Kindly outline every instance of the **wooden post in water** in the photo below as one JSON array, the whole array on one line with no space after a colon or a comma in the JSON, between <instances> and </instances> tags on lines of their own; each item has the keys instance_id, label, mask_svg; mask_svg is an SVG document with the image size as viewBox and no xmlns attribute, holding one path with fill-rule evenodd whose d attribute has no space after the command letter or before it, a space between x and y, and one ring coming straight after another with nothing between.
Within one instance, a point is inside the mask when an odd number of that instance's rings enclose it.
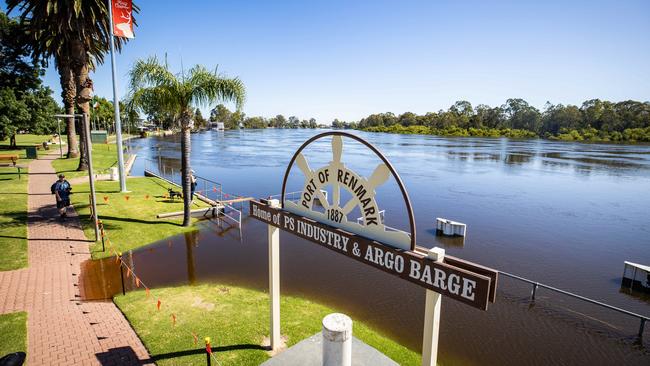
<instances>
[{"instance_id":1,"label":"wooden post in water","mask_svg":"<svg viewBox=\"0 0 650 366\"><path fill-rule=\"evenodd\" d=\"M280 228L270 225L268 225L268 244L269 266L269 279L270 309L270 346L271 350L276 350L281 346L280 333L280 266L279 247L280 241L279 234ZM278 202L276 201L277 206L279 206Z\"/></svg>"},{"instance_id":2,"label":"wooden post in water","mask_svg":"<svg viewBox=\"0 0 650 366\"><path fill-rule=\"evenodd\" d=\"M437 356L439 336L439 330L442 294L426 289L424 329L423 336L422 359L422 366L436 366L437 362ZM428 257L438 262L443 262L446 251L442 248L434 247L428 251Z\"/></svg>"}]
</instances>

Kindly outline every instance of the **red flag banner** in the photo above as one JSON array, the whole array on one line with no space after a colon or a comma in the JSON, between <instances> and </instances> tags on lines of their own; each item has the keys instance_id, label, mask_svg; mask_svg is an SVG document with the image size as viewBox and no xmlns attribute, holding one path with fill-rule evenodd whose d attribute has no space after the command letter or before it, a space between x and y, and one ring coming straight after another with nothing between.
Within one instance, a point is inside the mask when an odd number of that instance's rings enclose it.
<instances>
[{"instance_id":1,"label":"red flag banner","mask_svg":"<svg viewBox=\"0 0 650 366\"><path fill-rule=\"evenodd\" d=\"M114 35L117 37L134 38L133 28L132 9L132 0L112 0L113 29Z\"/></svg>"}]
</instances>

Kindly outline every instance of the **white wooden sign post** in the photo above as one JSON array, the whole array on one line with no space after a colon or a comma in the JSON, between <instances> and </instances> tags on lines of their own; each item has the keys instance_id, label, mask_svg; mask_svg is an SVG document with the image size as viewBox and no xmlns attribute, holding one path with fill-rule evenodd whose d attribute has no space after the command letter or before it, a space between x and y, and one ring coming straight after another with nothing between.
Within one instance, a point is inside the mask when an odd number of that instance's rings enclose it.
<instances>
[{"instance_id":1,"label":"white wooden sign post","mask_svg":"<svg viewBox=\"0 0 650 366\"><path fill-rule=\"evenodd\" d=\"M343 132L334 131L317 135L305 142L292 157L284 176L281 201L271 200L250 201L251 216L268 224L270 316L270 348L277 351L281 344L280 321L280 286L279 233L280 229L425 288L426 294L422 366L436 366L437 358L442 295L447 296L476 308L487 310L488 302L495 302L498 271L454 257L445 255L444 249L438 248L428 249L417 245L415 222L409 196L399 176L388 160L372 145L355 135ZM392 175L402 194L409 220L410 232L399 230L385 225L381 210L375 198L375 189L386 182ZM382 161L374 170L369 179L365 178L350 169L342 162L343 136L362 143L376 154ZM332 159L327 165L313 171L302 153L303 149L314 141L331 135ZM302 193L297 202L285 199L287 179L294 163L305 177ZM345 190L351 198L345 203L341 202L341 190ZM362 214L359 220L347 216L356 209ZM323 209L316 209L314 205L317 198ZM332 191L330 196L324 194L328 188Z\"/></svg>"},{"instance_id":2,"label":"white wooden sign post","mask_svg":"<svg viewBox=\"0 0 650 366\"><path fill-rule=\"evenodd\" d=\"M279 236L280 232L279 228L268 224L268 244L269 266L269 290L271 306L270 307L270 327L271 331L270 338L270 346L273 351L277 350L281 345L280 322L280 258L279 254L280 240ZM273 207L279 207L278 203L272 202Z\"/></svg>"}]
</instances>

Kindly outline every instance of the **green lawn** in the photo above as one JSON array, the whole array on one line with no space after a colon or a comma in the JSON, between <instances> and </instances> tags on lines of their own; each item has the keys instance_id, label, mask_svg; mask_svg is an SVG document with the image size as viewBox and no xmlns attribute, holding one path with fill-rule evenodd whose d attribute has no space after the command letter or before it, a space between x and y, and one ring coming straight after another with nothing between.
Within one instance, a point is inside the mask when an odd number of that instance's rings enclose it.
<instances>
[{"instance_id":1,"label":"green lawn","mask_svg":"<svg viewBox=\"0 0 650 366\"><path fill-rule=\"evenodd\" d=\"M107 174L109 168L117 165L117 154L115 144L107 144L97 143L93 145L92 155L93 157L93 169L96 174ZM63 173L69 181L72 178L87 175L87 171L77 171L79 160L79 158L65 158L54 160L52 165L57 173Z\"/></svg>"},{"instance_id":2,"label":"green lawn","mask_svg":"<svg viewBox=\"0 0 650 366\"><path fill-rule=\"evenodd\" d=\"M27 181L28 183L27 169L23 170L22 179L18 179L17 169L12 167L0 167L0 180L2 188L2 194L0 194L0 254L0 271L4 271L18 269L27 266Z\"/></svg>"},{"instance_id":3,"label":"green lawn","mask_svg":"<svg viewBox=\"0 0 650 366\"><path fill-rule=\"evenodd\" d=\"M0 141L0 154L19 154L19 159L23 160L26 159L26 147L38 145L40 147L37 151L39 156L48 152L42 148L42 143L52 139L52 135L19 134L16 137L17 148L10 148L9 143L9 139L5 139L4 141ZM58 149L58 145L51 145L49 149ZM64 154L67 150L67 146L64 144ZM63 141L67 141L65 137Z\"/></svg>"},{"instance_id":4,"label":"green lawn","mask_svg":"<svg viewBox=\"0 0 650 366\"><path fill-rule=\"evenodd\" d=\"M27 331L26 327L27 319L27 312L15 312L17 313L0 314L0 335L1 339L0 344L0 357L1 357L7 354L21 351L27 353Z\"/></svg>"},{"instance_id":5,"label":"green lawn","mask_svg":"<svg viewBox=\"0 0 650 366\"><path fill-rule=\"evenodd\" d=\"M211 284L207 285L173 287L152 290L149 300L143 291L130 292L125 296L116 296L114 300L141 338L158 365L206 365L203 338L207 336L211 337L214 353L220 365L257 365L269 358L266 351L260 347L264 337L269 334L269 302L268 293L232 286ZM281 332L290 346L320 331L323 317L337 310L304 299L288 296L281 296ZM359 321L354 321L352 334L402 365L415 365L421 362L420 355L398 344ZM200 339L196 347L191 332L195 332ZM161 311L156 310L156 299L161 299ZM176 315L176 326L172 325L171 313Z\"/></svg>"},{"instance_id":6,"label":"green lawn","mask_svg":"<svg viewBox=\"0 0 650 366\"><path fill-rule=\"evenodd\" d=\"M182 216L157 220L156 214L183 210L182 199L171 200L163 197L170 185L157 178L140 177L127 179L127 188L131 193L119 193L119 182L105 181L96 182L98 216L104 224L111 242L118 251L124 252L183 232L197 230L195 227L181 227ZM81 217L85 233L88 238L94 239L94 228L89 218L90 211L89 204L89 184L74 185L71 200ZM112 255L110 251L101 252L101 241L90 246L92 254L95 259ZM208 206L195 199L194 209ZM126 196L130 197L127 202Z\"/></svg>"}]
</instances>

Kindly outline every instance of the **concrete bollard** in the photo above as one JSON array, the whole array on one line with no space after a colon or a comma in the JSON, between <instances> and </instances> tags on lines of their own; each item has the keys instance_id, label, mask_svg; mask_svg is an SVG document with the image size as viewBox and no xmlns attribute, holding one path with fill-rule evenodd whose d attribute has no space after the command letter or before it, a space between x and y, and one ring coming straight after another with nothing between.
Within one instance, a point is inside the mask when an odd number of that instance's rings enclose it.
<instances>
[{"instance_id":1,"label":"concrete bollard","mask_svg":"<svg viewBox=\"0 0 650 366\"><path fill-rule=\"evenodd\" d=\"M323 346L323 357L322 366L351 366L352 326L352 321L347 315L339 313L333 313L324 317L322 322L323 326L322 330Z\"/></svg>"}]
</instances>

